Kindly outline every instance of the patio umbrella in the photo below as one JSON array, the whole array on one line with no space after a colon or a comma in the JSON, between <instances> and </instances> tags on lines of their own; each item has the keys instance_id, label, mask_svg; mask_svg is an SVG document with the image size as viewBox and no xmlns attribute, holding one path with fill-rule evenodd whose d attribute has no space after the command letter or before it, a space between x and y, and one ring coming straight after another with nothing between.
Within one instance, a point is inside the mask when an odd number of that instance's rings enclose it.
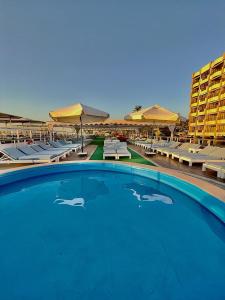
<instances>
[{"instance_id":1,"label":"patio umbrella","mask_svg":"<svg viewBox=\"0 0 225 300\"><path fill-rule=\"evenodd\" d=\"M80 103L78 103L67 107L61 108L58 109L49 113L50 117L55 121L59 122L76 124L80 124L81 129L82 151L83 153L83 133L82 128L84 123L99 121L103 121L109 117L109 114L100 110L84 105Z\"/></svg>"},{"instance_id":2,"label":"patio umbrella","mask_svg":"<svg viewBox=\"0 0 225 300\"><path fill-rule=\"evenodd\" d=\"M175 125L179 120L179 115L159 105L154 105L149 107L141 109L137 111L131 112L130 114L126 115L124 119L127 120L138 122L146 122L146 125L151 125L152 127L152 136L153 134L153 130L155 126L166 125L167 125L170 130L171 126L175 127ZM172 136L172 132L171 130L171 134Z\"/></svg>"},{"instance_id":3,"label":"patio umbrella","mask_svg":"<svg viewBox=\"0 0 225 300\"><path fill-rule=\"evenodd\" d=\"M129 114L125 116L125 120L139 121L151 123L155 124L157 123L174 124L178 121L179 117L179 115L164 108L159 105L155 105L146 108L140 109L142 110L132 112Z\"/></svg>"}]
</instances>

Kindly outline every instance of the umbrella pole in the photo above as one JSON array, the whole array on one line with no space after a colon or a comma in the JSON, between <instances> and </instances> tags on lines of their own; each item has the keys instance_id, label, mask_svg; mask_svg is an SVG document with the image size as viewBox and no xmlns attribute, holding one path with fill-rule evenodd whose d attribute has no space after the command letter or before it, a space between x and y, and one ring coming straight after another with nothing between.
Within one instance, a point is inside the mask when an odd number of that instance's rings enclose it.
<instances>
[{"instance_id":1,"label":"umbrella pole","mask_svg":"<svg viewBox=\"0 0 225 300\"><path fill-rule=\"evenodd\" d=\"M83 129L82 118L80 115L80 122L81 136L81 146L82 154L84 152L83 149L84 148L83 141Z\"/></svg>"}]
</instances>

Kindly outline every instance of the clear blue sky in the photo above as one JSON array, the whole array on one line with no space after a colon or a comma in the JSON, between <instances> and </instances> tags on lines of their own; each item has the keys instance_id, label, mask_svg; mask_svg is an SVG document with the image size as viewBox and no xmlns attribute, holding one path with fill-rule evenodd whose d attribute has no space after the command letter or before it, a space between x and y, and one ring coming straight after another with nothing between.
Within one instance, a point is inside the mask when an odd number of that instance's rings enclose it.
<instances>
[{"instance_id":1,"label":"clear blue sky","mask_svg":"<svg viewBox=\"0 0 225 300\"><path fill-rule=\"evenodd\" d=\"M109 112L113 118L121 118L137 104L148 106L156 103L186 115L188 111L191 75L196 70L209 61L218 57L225 51L225 0L210 1L204 0L135 0L0 0L0 111L9 112L38 119L47 119L49 110L77 102L81 102Z\"/></svg>"}]
</instances>

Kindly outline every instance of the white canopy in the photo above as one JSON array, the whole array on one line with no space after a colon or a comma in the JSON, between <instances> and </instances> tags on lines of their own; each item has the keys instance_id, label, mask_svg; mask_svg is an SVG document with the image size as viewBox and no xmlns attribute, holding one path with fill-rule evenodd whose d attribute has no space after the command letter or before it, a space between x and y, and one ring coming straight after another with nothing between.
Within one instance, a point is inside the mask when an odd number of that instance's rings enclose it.
<instances>
[{"instance_id":1,"label":"white canopy","mask_svg":"<svg viewBox=\"0 0 225 300\"><path fill-rule=\"evenodd\" d=\"M80 124L81 122L84 124L89 122L102 121L103 121L109 117L109 114L100 110L84 105L80 103L79 103L66 107L58 109L49 113L50 116L54 121L66 123Z\"/></svg>"},{"instance_id":2,"label":"white canopy","mask_svg":"<svg viewBox=\"0 0 225 300\"><path fill-rule=\"evenodd\" d=\"M144 122L163 123L171 123L175 124L178 120L179 119L179 115L164 108L159 105L155 105L147 108L142 109L138 111L132 112L129 114L125 116L125 120L140 121Z\"/></svg>"}]
</instances>

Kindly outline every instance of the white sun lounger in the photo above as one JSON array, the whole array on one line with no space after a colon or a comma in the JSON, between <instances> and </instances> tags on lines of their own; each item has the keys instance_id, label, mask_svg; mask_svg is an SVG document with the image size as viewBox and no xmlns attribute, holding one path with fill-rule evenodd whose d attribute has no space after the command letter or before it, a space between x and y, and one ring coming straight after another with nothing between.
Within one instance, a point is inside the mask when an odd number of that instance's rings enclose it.
<instances>
[{"instance_id":1,"label":"white sun lounger","mask_svg":"<svg viewBox=\"0 0 225 300\"><path fill-rule=\"evenodd\" d=\"M117 153L115 148L111 147L112 148L105 148L103 154L103 159L105 160L106 157L115 157L113 158L117 159Z\"/></svg>"},{"instance_id":2,"label":"white sun lounger","mask_svg":"<svg viewBox=\"0 0 225 300\"><path fill-rule=\"evenodd\" d=\"M61 158L65 158L68 153L68 151L64 151L64 152L61 151L57 153L52 151L44 150L39 149L37 145L32 146L24 145L20 145L16 147L18 149L26 155L34 155L45 156L45 157L49 156L51 158L57 157L58 161Z\"/></svg>"},{"instance_id":3,"label":"white sun lounger","mask_svg":"<svg viewBox=\"0 0 225 300\"><path fill-rule=\"evenodd\" d=\"M42 142L37 141L34 145L38 145L42 150L52 151L54 153L60 153L65 151L72 152L72 149L68 149L68 150L64 148L55 148L49 145L45 144ZM33 145L32 146L33 148Z\"/></svg>"},{"instance_id":4,"label":"white sun lounger","mask_svg":"<svg viewBox=\"0 0 225 300\"><path fill-rule=\"evenodd\" d=\"M71 144L63 145L58 142L49 141L49 143L52 147L56 148L60 148L71 149L76 152L81 149L81 145L79 144Z\"/></svg>"},{"instance_id":5,"label":"white sun lounger","mask_svg":"<svg viewBox=\"0 0 225 300\"><path fill-rule=\"evenodd\" d=\"M177 158L178 158L182 155L189 155L189 153L197 153L201 151L200 149L201 145L199 144L194 144L197 146L193 146L192 144L191 149L189 145L185 147L187 149L174 149L173 152L172 150L170 154L171 154L172 159ZM199 151L197 151L193 152L193 149L197 149L195 150L199 149ZM192 149L192 151L189 150Z\"/></svg>"},{"instance_id":6,"label":"white sun lounger","mask_svg":"<svg viewBox=\"0 0 225 300\"><path fill-rule=\"evenodd\" d=\"M36 151L36 152L41 154L42 153L51 155L53 154L57 155L61 157L65 157L71 153L73 151L69 149L69 150L57 148L49 149L51 150L46 150L42 149L40 145L32 144L30 147Z\"/></svg>"},{"instance_id":7,"label":"white sun lounger","mask_svg":"<svg viewBox=\"0 0 225 300\"><path fill-rule=\"evenodd\" d=\"M195 163L200 163L202 164L208 162L220 162L225 159L225 148L213 147L209 146L204 149L199 152L201 153L197 153L195 154L191 153L184 155L180 155L179 158L179 162L187 161L189 164L189 166L192 166L194 162Z\"/></svg>"},{"instance_id":8,"label":"white sun lounger","mask_svg":"<svg viewBox=\"0 0 225 300\"><path fill-rule=\"evenodd\" d=\"M170 142L172 143L168 143L168 147L167 145L162 147L163 146L157 147L154 149L152 150L155 150L157 153L161 153L162 156L164 153L164 151L170 150L169 151L174 149L181 143L177 142Z\"/></svg>"},{"instance_id":9,"label":"white sun lounger","mask_svg":"<svg viewBox=\"0 0 225 300\"><path fill-rule=\"evenodd\" d=\"M168 157L171 155L173 154L171 153L176 153L180 151L186 150L188 147L189 143L186 143L182 144L179 146L178 147L179 143L177 146L173 147L166 147L163 149L164 148L159 149L161 150L161 155L165 155L164 154Z\"/></svg>"},{"instance_id":10,"label":"white sun lounger","mask_svg":"<svg viewBox=\"0 0 225 300\"><path fill-rule=\"evenodd\" d=\"M174 156L175 155L180 154L184 153L184 154L189 152L189 148L193 145L189 143L184 143L179 146L171 149L172 148L162 149L161 154L166 154L167 157L170 157L171 154L173 160Z\"/></svg>"},{"instance_id":11,"label":"white sun lounger","mask_svg":"<svg viewBox=\"0 0 225 300\"><path fill-rule=\"evenodd\" d=\"M116 148L117 154L117 159L119 159L121 157L129 157L127 158L131 159L131 153L128 151L127 146L127 145L121 143L122 145L117 146L117 150Z\"/></svg>"},{"instance_id":12,"label":"white sun lounger","mask_svg":"<svg viewBox=\"0 0 225 300\"><path fill-rule=\"evenodd\" d=\"M49 163L55 161L59 161L59 157L58 156L42 155L37 154L35 155L26 155L18 149L14 147L9 148L1 149L0 152L2 153L2 157L0 159L0 163L7 164L12 164L10 163L17 164L24 164L29 163L27 164L36 163Z\"/></svg>"},{"instance_id":13,"label":"white sun lounger","mask_svg":"<svg viewBox=\"0 0 225 300\"><path fill-rule=\"evenodd\" d=\"M210 162L204 163L202 167L202 171L206 171L208 169L212 170L217 172L217 177L220 178L224 179L225 177L225 161L220 161L222 162Z\"/></svg>"},{"instance_id":14,"label":"white sun lounger","mask_svg":"<svg viewBox=\"0 0 225 300\"><path fill-rule=\"evenodd\" d=\"M107 157L114 157L115 159L119 159L121 157L127 157L131 158L131 154L128 150L127 147L127 143L125 142L118 142L116 143L106 145L108 144L106 144L103 149L103 159L105 159Z\"/></svg>"}]
</instances>

